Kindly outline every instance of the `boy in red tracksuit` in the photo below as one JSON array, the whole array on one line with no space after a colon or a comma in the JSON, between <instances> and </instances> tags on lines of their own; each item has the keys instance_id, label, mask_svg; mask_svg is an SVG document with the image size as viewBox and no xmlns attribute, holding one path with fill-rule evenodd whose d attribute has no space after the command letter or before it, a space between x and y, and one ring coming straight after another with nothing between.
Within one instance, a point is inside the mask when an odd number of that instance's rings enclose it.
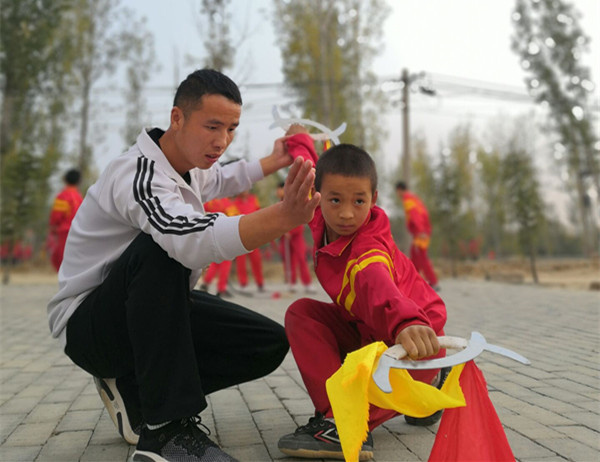
<instances>
[{"instance_id":1,"label":"boy in red tracksuit","mask_svg":"<svg viewBox=\"0 0 600 462\"><path fill-rule=\"evenodd\" d=\"M412 360L443 356L446 352L440 349L437 336L442 335L446 319L446 308L439 296L417 272L411 262L397 247L393 239L388 218L383 210L375 205L377 194L377 175L374 162L366 152L354 145L340 144L326 151L316 163L315 189L321 193L321 201L310 224L315 245L314 260L316 276L333 302L302 298L291 304L285 315L285 327L290 346L307 390L315 407L315 416L293 433L282 437L277 446L287 455L316 458L344 458L326 390L326 380L339 369L347 354L375 341L384 341L387 345L402 344ZM447 370L410 371L415 379L441 387ZM370 406L369 430L398 414L394 411ZM438 413L421 419L405 416L408 424L427 425L437 422L442 414ZM360 454L361 461L373 457L373 440L370 432Z\"/></svg>"},{"instance_id":2,"label":"boy in red tracksuit","mask_svg":"<svg viewBox=\"0 0 600 462\"><path fill-rule=\"evenodd\" d=\"M259 291L264 291L264 280L262 268L262 261L260 249L256 248L248 254L244 254L236 257L236 262L238 281L241 287L244 288L248 285L248 277L246 265L246 256L248 256L253 275ZM233 203L240 214L248 214L260 209L260 205L257 197L248 191L246 191L235 197Z\"/></svg>"},{"instance_id":3,"label":"boy in red tracksuit","mask_svg":"<svg viewBox=\"0 0 600 462\"><path fill-rule=\"evenodd\" d=\"M214 262L210 264L203 278L202 290L208 291L208 287L214 278L218 275L217 290L217 296L222 297L220 298L233 296L227 289L228 280L232 264L232 260L226 260L219 263ZM228 198L222 198L218 199L214 199L204 204L205 211L215 213L219 212L224 213L228 216L234 216L240 214L232 200Z\"/></svg>"},{"instance_id":4,"label":"boy in red tracksuit","mask_svg":"<svg viewBox=\"0 0 600 462\"><path fill-rule=\"evenodd\" d=\"M408 191L408 186L401 181L396 184L396 190L398 197L402 200L405 211L407 228L413 238L411 243L410 252L411 259L417 270L422 273L424 277L433 288L439 290L437 277L432 264L428 256L428 249L430 241L431 231L431 226L427 209L423 203L417 195Z\"/></svg>"},{"instance_id":5,"label":"boy in red tracksuit","mask_svg":"<svg viewBox=\"0 0 600 462\"><path fill-rule=\"evenodd\" d=\"M50 246L49 250L50 254L50 259L53 266L58 271L63 259L64 250L71 223L77 211L83 200L78 188L80 180L80 172L75 169L71 169L64 175L65 188L56 196L50 213L49 222L50 229L48 239Z\"/></svg>"}]
</instances>

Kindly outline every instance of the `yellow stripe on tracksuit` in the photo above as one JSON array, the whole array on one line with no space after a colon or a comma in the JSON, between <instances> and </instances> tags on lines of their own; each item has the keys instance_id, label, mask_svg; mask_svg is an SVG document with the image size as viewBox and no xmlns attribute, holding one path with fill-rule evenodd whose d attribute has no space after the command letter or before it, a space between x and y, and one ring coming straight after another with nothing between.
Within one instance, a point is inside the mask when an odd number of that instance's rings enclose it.
<instances>
[{"instance_id":1,"label":"yellow stripe on tracksuit","mask_svg":"<svg viewBox=\"0 0 600 462\"><path fill-rule=\"evenodd\" d=\"M373 249L364 253L357 258L349 261L347 264L345 271L341 289L336 300L337 303L344 306L348 312L352 313L351 309L356 297L355 287L355 278L358 273L373 263L382 263L386 265L393 280L394 275L393 270L393 263L389 254L379 249ZM342 304L342 295L345 289L349 284L350 290Z\"/></svg>"},{"instance_id":2,"label":"yellow stripe on tracksuit","mask_svg":"<svg viewBox=\"0 0 600 462\"><path fill-rule=\"evenodd\" d=\"M55 199L52 209L52 211L59 212L66 212L70 211L70 205L68 201L61 199Z\"/></svg>"}]
</instances>

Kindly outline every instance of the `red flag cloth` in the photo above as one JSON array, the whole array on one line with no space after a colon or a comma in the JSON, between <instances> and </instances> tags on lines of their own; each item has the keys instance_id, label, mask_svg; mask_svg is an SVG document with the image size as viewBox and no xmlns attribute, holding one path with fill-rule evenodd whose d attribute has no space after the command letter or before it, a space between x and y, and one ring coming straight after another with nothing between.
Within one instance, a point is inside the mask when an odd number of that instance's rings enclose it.
<instances>
[{"instance_id":1,"label":"red flag cloth","mask_svg":"<svg viewBox=\"0 0 600 462\"><path fill-rule=\"evenodd\" d=\"M441 421L428 462L442 462L447 461L460 462L464 461L483 462L515 461L513 454L500 421L489 397L484 376L472 360L466 363L460 378L460 383L466 402L466 406L444 410Z\"/></svg>"},{"instance_id":2,"label":"red flag cloth","mask_svg":"<svg viewBox=\"0 0 600 462\"><path fill-rule=\"evenodd\" d=\"M303 159L312 161L314 167L318 160L318 156L315 149L313 139L307 133L299 133L292 136L286 140L286 144L289 153L293 158L302 157Z\"/></svg>"}]
</instances>

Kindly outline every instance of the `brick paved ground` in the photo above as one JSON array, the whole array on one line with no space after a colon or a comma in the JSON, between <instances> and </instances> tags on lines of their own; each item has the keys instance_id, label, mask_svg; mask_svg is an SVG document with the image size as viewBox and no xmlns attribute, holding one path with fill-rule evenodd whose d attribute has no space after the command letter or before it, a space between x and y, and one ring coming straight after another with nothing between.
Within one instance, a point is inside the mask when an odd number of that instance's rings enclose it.
<instances>
[{"instance_id":1,"label":"brick paved ground","mask_svg":"<svg viewBox=\"0 0 600 462\"><path fill-rule=\"evenodd\" d=\"M502 421L515 456L520 461L600 461L600 293L485 282L444 280L442 293L449 310L448 334L466 337L474 330L482 332L490 343L497 343L520 352L533 362L527 367L490 353L484 353L477 361L487 380L491 398ZM12 285L0 288L0 461L126 461L134 449L120 439L98 396L89 376L72 365L49 337L45 311L46 302L56 288L52 285ZM278 451L276 444L279 437L307 421L313 410L292 358L289 354L281 367L268 377L210 395L210 407L201 415L213 435L226 450L243 462L283 460L292 461ZM409 427L400 417L374 430L375 461L427 461L437 428ZM285 309L293 298L289 296L278 299L238 297L236 301L282 322Z\"/></svg>"}]
</instances>

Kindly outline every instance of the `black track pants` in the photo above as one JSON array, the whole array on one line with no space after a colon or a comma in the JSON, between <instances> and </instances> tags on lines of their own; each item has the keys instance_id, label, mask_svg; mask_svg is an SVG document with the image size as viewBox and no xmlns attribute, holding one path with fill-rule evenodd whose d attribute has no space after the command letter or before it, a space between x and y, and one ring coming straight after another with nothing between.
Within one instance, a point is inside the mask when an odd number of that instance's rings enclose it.
<instances>
[{"instance_id":1,"label":"black track pants","mask_svg":"<svg viewBox=\"0 0 600 462\"><path fill-rule=\"evenodd\" d=\"M87 297L68 321L66 354L79 366L94 376L106 378L116 377L132 389L147 423L154 424L198 414L207 406L205 395L220 389L264 376L279 366L289 349L283 326L257 313L206 293L189 289L190 270L171 258L147 234L141 233L114 264L104 282Z\"/></svg>"}]
</instances>

